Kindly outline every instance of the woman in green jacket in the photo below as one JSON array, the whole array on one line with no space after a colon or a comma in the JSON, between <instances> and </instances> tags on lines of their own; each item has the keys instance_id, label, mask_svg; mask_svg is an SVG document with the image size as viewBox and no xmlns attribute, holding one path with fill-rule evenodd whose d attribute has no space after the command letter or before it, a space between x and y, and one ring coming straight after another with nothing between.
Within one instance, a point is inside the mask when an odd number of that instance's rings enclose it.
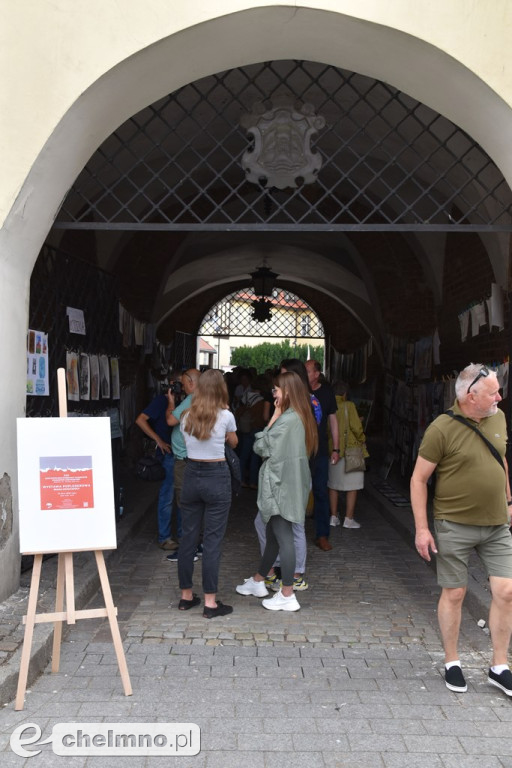
<instances>
[{"instance_id":1,"label":"woman in green jacket","mask_svg":"<svg viewBox=\"0 0 512 768\"><path fill-rule=\"evenodd\" d=\"M263 600L264 607L273 610L297 611L300 607L293 590L295 563L295 550L292 523L304 523L306 506L311 484L309 457L316 451L318 443L317 427L306 390L299 376L291 371L278 376L273 392L275 411L267 427L255 437L254 450L263 460L259 475L258 492L258 507L266 527L266 544L258 572L235 589L239 594L263 597L268 595L264 580L279 552L281 565L282 587L271 599Z\"/></svg>"}]
</instances>

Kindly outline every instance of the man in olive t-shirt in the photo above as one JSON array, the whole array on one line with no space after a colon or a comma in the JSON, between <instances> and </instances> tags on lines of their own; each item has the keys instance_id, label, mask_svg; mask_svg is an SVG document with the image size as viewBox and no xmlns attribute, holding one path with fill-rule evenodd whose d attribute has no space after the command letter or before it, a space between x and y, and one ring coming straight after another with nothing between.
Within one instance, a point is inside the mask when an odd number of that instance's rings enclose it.
<instances>
[{"instance_id":1,"label":"man in olive t-shirt","mask_svg":"<svg viewBox=\"0 0 512 768\"><path fill-rule=\"evenodd\" d=\"M505 416L497 407L501 399L496 373L482 365L472 364L461 371L455 385L456 401L451 412L463 422L445 413L434 420L425 433L411 480L411 499L416 529L415 546L421 557L430 562L430 551L436 554L438 582L442 589L438 607L438 618L445 654L445 682L450 691L465 692L467 688L458 657L458 642L463 601L466 593L469 555L476 548L488 571L492 596L489 618L489 625L493 648L493 659L488 678L489 682L512 697L512 673L508 666L507 656L512 630L512 540L509 529L512 500L505 452L507 438ZM436 486L434 504L434 523L436 540L429 529L427 515L427 482L436 469ZM496 456L482 438L486 438L493 446Z\"/></svg>"}]
</instances>

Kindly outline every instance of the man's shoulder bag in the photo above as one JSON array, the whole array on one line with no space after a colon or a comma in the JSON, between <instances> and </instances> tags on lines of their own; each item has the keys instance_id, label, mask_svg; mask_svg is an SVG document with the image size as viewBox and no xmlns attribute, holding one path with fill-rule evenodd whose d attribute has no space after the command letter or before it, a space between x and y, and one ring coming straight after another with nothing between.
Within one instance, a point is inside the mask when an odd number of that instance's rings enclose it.
<instances>
[{"instance_id":1,"label":"man's shoulder bag","mask_svg":"<svg viewBox=\"0 0 512 768\"><path fill-rule=\"evenodd\" d=\"M465 425L470 429L474 431L484 442L487 446L493 456L498 462L505 471L505 467L501 456L493 444L473 425L462 416L454 413L453 410L449 409L445 413L452 418L457 421Z\"/></svg>"}]
</instances>

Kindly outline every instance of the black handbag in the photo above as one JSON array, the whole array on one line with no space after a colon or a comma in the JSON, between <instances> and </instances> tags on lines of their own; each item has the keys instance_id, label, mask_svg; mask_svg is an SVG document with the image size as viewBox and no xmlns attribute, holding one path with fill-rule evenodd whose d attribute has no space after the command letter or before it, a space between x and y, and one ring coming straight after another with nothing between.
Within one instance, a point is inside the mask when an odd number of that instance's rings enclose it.
<instances>
[{"instance_id":1,"label":"black handbag","mask_svg":"<svg viewBox=\"0 0 512 768\"><path fill-rule=\"evenodd\" d=\"M140 478L147 481L162 481L165 477L165 470L160 459L154 456L144 456L137 462L136 469L136 475Z\"/></svg>"},{"instance_id":2,"label":"black handbag","mask_svg":"<svg viewBox=\"0 0 512 768\"><path fill-rule=\"evenodd\" d=\"M237 496L239 494L241 487L241 471L239 458L235 450L226 443L225 446L225 458L231 474L231 486L233 495Z\"/></svg>"}]
</instances>

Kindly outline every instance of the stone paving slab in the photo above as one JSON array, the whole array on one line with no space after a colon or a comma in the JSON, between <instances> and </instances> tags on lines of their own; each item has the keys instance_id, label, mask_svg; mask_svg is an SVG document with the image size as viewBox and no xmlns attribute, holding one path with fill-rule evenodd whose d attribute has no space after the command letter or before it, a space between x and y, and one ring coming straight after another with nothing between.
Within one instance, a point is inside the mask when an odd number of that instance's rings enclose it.
<instances>
[{"instance_id":1,"label":"stone paving slab","mask_svg":"<svg viewBox=\"0 0 512 768\"><path fill-rule=\"evenodd\" d=\"M134 694L124 697L106 620L83 620L67 632L62 647L61 671L53 676L48 668L30 687L23 712L15 712L9 700L0 711L0 766L44 766L58 762L49 744L34 758L20 758L10 750L9 737L17 724L37 723L46 739L57 722L196 722L201 728L202 750L194 757L78 756L66 760L66 766L136 767L223 768L275 768L276 764L325 768L389 768L435 766L442 768L512 768L512 702L486 682L490 637L475 624L484 609L485 581L478 573L474 580L480 589L476 616L465 610L461 635L461 657L468 680L468 694L448 692L442 677L442 654L436 620L437 588L433 569L426 567L406 541L411 528L389 520L394 510L384 508L374 493L365 491L357 502L361 530L333 529L333 552L325 553L309 544L307 577L311 588L298 596L302 611L292 614L265 612L258 599L236 595L235 586L254 571L259 558L253 525L255 494L245 490L232 509L222 560L219 597L235 607L232 615L209 621L202 618L201 608L178 613L177 569L155 545L155 512L146 515L140 528L126 537L109 572ZM196 570L196 591L200 592L200 561ZM101 605L101 597L92 595L90 606ZM310 543L314 532L309 520L306 529ZM22 599L15 615L24 614Z\"/></svg>"}]
</instances>

